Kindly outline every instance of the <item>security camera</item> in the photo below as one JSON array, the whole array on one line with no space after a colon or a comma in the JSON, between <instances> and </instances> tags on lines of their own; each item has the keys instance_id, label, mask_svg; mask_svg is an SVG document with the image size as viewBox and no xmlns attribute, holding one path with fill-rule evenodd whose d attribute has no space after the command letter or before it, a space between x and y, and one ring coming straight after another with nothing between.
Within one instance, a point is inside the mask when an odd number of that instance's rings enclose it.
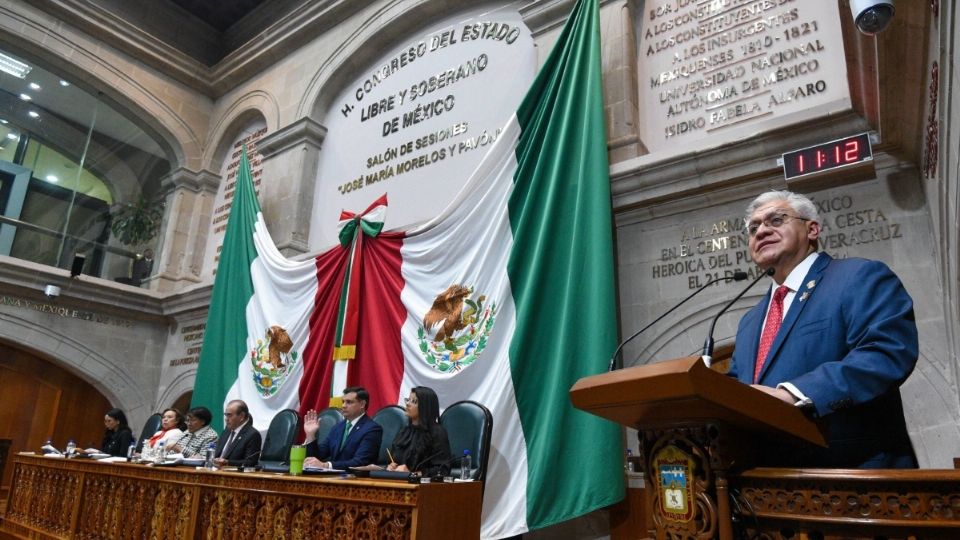
<instances>
[{"instance_id":1,"label":"security camera","mask_svg":"<svg viewBox=\"0 0 960 540\"><path fill-rule=\"evenodd\" d=\"M60 287L53 285L49 284L44 287L44 293L49 299L53 299L59 296L61 291Z\"/></svg>"},{"instance_id":2,"label":"security camera","mask_svg":"<svg viewBox=\"0 0 960 540\"><path fill-rule=\"evenodd\" d=\"M850 0L850 6L852 15L856 25L860 32L869 35L874 35L884 30L895 15L894 0Z\"/></svg>"}]
</instances>

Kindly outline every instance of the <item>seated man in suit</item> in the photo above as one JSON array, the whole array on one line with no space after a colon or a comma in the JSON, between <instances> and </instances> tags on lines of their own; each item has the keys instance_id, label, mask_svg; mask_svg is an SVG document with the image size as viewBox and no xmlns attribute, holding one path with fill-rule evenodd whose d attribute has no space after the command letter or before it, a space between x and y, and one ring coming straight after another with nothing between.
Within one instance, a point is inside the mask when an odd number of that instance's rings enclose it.
<instances>
[{"instance_id":1,"label":"seated man in suit","mask_svg":"<svg viewBox=\"0 0 960 540\"><path fill-rule=\"evenodd\" d=\"M225 422L225 428L217 442L214 462L219 468L226 465L237 466L254 466L258 462L262 442L260 433L252 426L252 419L247 404L241 400L233 400L227 404L224 414Z\"/></svg>"},{"instance_id":2,"label":"seated man in suit","mask_svg":"<svg viewBox=\"0 0 960 540\"><path fill-rule=\"evenodd\" d=\"M730 375L786 402L805 408L822 422L829 448L824 449L784 440L765 450L773 465L809 467L878 468L909 468L918 466L906 428L899 388L915 367L918 357L918 336L912 300L895 274L883 262L854 258L836 259L818 250L821 221L815 205L806 197L786 191L771 191L760 196L747 207L745 223L751 257L761 269L774 268L771 287L764 299L740 320Z\"/></svg>"},{"instance_id":3,"label":"seated man in suit","mask_svg":"<svg viewBox=\"0 0 960 540\"><path fill-rule=\"evenodd\" d=\"M311 410L306 413L304 419L305 443L307 446L307 457L303 466L310 467L341 469L367 465L377 460L383 433L382 427L366 415L366 409L369 403L369 394L363 387L349 387L343 390L343 402L342 411L344 420L335 425L323 441L315 440L319 426L317 411Z\"/></svg>"}]
</instances>

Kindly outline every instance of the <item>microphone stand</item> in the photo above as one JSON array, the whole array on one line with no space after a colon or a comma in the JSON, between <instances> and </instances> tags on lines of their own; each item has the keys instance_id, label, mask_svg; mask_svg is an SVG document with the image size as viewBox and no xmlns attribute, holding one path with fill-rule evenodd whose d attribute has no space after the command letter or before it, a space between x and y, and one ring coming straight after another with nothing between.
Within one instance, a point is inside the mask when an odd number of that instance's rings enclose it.
<instances>
[{"instance_id":1,"label":"microphone stand","mask_svg":"<svg viewBox=\"0 0 960 540\"><path fill-rule=\"evenodd\" d=\"M739 271L729 276L712 279L657 318L620 343L611 358L607 372L622 368L622 355L620 358L621 362L616 362L625 345L688 301L711 285L718 282L731 280L740 281L747 279L748 275L745 272Z\"/></svg>"},{"instance_id":2,"label":"microphone stand","mask_svg":"<svg viewBox=\"0 0 960 540\"><path fill-rule=\"evenodd\" d=\"M715 325L720 317L738 300L750 289L764 277L771 276L776 272L772 267L761 273L745 288L735 297L722 308L712 320L709 329L708 334L703 347L702 358L706 366L710 367L712 363L712 355L714 347L713 333Z\"/></svg>"},{"instance_id":3,"label":"microphone stand","mask_svg":"<svg viewBox=\"0 0 960 540\"><path fill-rule=\"evenodd\" d=\"M247 461L255 456L261 455L262 450L259 450L253 453L252 453L244 458L238 466L238 472L244 472L245 467L251 467L256 469L256 464L252 465L246 465Z\"/></svg>"},{"instance_id":4,"label":"microphone stand","mask_svg":"<svg viewBox=\"0 0 960 540\"><path fill-rule=\"evenodd\" d=\"M436 457L445 453L441 450L419 461L412 471L410 471L408 478L408 483L412 483L416 484L421 483L422 478L424 477L423 473L419 472L422 467L429 464L430 461ZM440 471L436 474L426 476L432 481L443 482L443 476ZM442 468L444 465L448 465L460 458L455 456L447 460L445 460L438 465ZM430 473L429 469L425 472Z\"/></svg>"}]
</instances>

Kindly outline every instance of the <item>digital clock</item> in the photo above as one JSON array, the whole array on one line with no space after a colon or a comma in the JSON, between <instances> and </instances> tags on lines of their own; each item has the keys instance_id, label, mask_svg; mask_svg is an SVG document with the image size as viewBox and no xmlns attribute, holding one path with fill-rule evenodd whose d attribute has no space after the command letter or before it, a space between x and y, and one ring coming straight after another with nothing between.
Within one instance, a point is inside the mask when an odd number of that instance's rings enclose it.
<instances>
[{"instance_id":1,"label":"digital clock","mask_svg":"<svg viewBox=\"0 0 960 540\"><path fill-rule=\"evenodd\" d=\"M868 133L853 136L782 154L782 161L785 179L789 180L862 163L872 161L873 157Z\"/></svg>"}]
</instances>

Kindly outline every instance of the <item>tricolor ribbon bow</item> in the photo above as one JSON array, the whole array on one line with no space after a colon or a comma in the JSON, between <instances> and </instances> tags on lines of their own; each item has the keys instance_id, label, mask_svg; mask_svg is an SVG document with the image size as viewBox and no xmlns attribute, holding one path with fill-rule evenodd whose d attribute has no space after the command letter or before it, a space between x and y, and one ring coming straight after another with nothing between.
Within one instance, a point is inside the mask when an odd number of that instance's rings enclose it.
<instances>
[{"instance_id":1,"label":"tricolor ribbon bow","mask_svg":"<svg viewBox=\"0 0 960 540\"><path fill-rule=\"evenodd\" d=\"M338 225L340 246L349 250L340 297L337 317L333 358L333 383L331 387L331 407L339 401L338 391L346 386L347 365L349 360L355 359L359 320L359 300L363 236L377 237L383 228L387 206L387 197L385 193L359 215L342 210Z\"/></svg>"}]
</instances>

